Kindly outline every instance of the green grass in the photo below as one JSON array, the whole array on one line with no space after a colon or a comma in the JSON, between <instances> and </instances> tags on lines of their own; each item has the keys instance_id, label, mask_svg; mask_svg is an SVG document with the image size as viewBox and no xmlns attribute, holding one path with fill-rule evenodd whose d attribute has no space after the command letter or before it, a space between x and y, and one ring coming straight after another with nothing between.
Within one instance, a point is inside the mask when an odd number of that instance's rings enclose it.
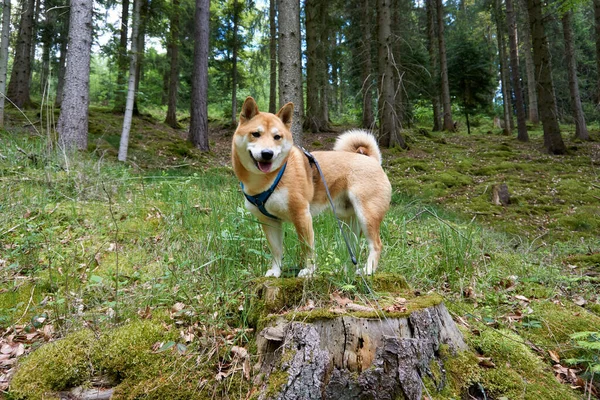
<instances>
[{"instance_id":1,"label":"green grass","mask_svg":"<svg viewBox=\"0 0 600 400\"><path fill-rule=\"evenodd\" d=\"M217 153L201 154L187 144L181 134L147 117L135 121L129 165L115 161L118 117L100 110L93 110L89 153L78 154L68 161L46 145L46 139L11 130L0 135L0 329L28 323L45 314L59 337L83 329L94 332L97 341L108 340L108 355L128 348L115 326L139 328L140 315L151 309L157 322L146 332L149 344L189 328L210 342L193 341L187 350L202 357L209 371L229 356L225 349L235 345L254 346L249 330L254 282L270 267L270 257L261 228L244 206L239 186L232 172ZM540 152L540 131L532 131L532 143L522 144L510 138L476 132L472 135L410 135L410 151L384 151L384 166L394 187L392 206L382 226L384 249L379 271L404 275L414 291L442 293L452 313L469 321L473 330L464 332L471 344L499 358L504 372L512 350L490 345L500 327L543 348L572 353L571 333L591 328L579 319L598 318L597 281L600 221L597 143L570 143L571 154L554 158ZM315 218L317 264L330 289L343 291L349 295L377 297L368 280L356 275L332 215ZM105 354L96 354L94 363L116 375L123 398L141 393L152 376L141 374L137 382L135 368L122 359L122 372ZM207 382L203 394L235 397L249 388L237 381L215 382L213 372L190 373L188 364L171 366ZM299 270L298 245L293 228L285 226L284 277L295 276ZM511 192L511 204L505 208L490 203L491 185L506 181ZM548 377L543 358L528 353L527 377L542 382ZM499 377L489 373L483 379L497 396L516 394L522 387L502 387ZM362 264L368 253L364 242L352 241ZM31 390L60 390L60 384L43 384ZM570 302L577 295L587 300L587 310ZM529 313L527 319L509 319L515 313ZM177 385L195 391L183 377ZM526 296L531 304L524 304L513 296ZM184 310L172 311L177 302L185 305ZM19 392L16 398L33 398L31 394ZM314 297L307 286L302 298ZM63 370L71 377L71 363ZM207 348L218 349L213 353L204 353ZM479 339L476 331L487 332ZM509 373L524 374L518 368Z\"/></svg>"}]
</instances>

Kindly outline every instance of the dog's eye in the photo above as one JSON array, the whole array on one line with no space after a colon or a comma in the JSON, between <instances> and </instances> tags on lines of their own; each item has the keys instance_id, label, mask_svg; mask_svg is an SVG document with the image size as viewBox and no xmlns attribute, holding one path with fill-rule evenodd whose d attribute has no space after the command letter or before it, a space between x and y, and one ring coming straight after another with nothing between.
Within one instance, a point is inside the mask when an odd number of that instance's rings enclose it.
<instances>
[{"instance_id":1,"label":"dog's eye","mask_svg":"<svg viewBox=\"0 0 600 400\"><path fill-rule=\"evenodd\" d=\"M251 135L256 138L260 137L260 132L255 131L257 132L252 132Z\"/></svg>"},{"instance_id":2,"label":"dog's eye","mask_svg":"<svg viewBox=\"0 0 600 400\"><path fill-rule=\"evenodd\" d=\"M274 138L276 141L281 140L282 136L280 135L275 135Z\"/></svg>"}]
</instances>

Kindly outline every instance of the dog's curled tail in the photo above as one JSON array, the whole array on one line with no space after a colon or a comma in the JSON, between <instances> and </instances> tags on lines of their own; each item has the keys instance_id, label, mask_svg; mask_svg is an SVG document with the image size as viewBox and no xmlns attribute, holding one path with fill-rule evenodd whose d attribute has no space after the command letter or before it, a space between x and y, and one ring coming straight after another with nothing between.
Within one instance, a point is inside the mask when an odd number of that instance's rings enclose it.
<instances>
[{"instance_id":1,"label":"dog's curled tail","mask_svg":"<svg viewBox=\"0 0 600 400\"><path fill-rule=\"evenodd\" d=\"M380 150L375 137L370 133L364 130L356 129L346 132L338 137L333 149L335 151L342 151L362 154L374 158L381 164L382 158Z\"/></svg>"}]
</instances>

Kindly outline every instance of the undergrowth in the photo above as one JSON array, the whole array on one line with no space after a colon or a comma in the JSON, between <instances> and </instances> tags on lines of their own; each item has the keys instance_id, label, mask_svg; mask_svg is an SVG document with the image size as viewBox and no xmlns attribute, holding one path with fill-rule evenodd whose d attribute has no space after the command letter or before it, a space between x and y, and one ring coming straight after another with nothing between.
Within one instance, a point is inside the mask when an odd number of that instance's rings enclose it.
<instances>
[{"instance_id":1,"label":"undergrowth","mask_svg":"<svg viewBox=\"0 0 600 400\"><path fill-rule=\"evenodd\" d=\"M224 349L236 345L252 347L250 315L253 282L267 271L270 257L259 223L244 208L239 186L230 168L216 153L200 154L185 142L179 132L160 133L149 121L138 120L132 140L132 163L116 163L113 121L107 114L96 110L91 117L108 122L92 124L91 151L68 158L48 146L46 139L24 132L0 133L0 326L4 331L36 323L53 326L52 340L83 328L101 341L116 327L162 314L164 325L147 342L171 339L185 355L201 350L209 368L193 378L215 383L214 389L227 394L227 384L215 378L231 360ZM586 351L575 352L570 335L578 331L591 331L599 309L597 294L600 218L597 144L571 143L571 154L557 159L539 152L539 135L532 134L533 144L521 144L510 138L493 135L421 135L417 132L409 136L409 152L386 151L384 164L394 188L392 206L381 229L384 246L380 271L403 274L416 292L436 291L444 296L451 312L478 330L506 329L546 350L552 350L574 359L589 359ZM315 218L317 266L334 291L376 298L366 279L356 275L331 214ZM295 233L288 225L285 232L284 276L294 276L300 271ZM491 185L506 182L511 192L511 204L504 207L490 203ZM123 388L140 391L145 384L131 380L130 370L112 373ZM114 340L94 362L109 370L111 353L123 351ZM360 262L365 262L367 251L364 242L353 240ZM472 343L488 343L486 337L479 339L471 329ZM90 378L80 376L63 384L78 384ZM556 339L561 326L571 327ZM588 323L576 324L584 313ZM237 382L230 390L245 390Z\"/></svg>"}]
</instances>

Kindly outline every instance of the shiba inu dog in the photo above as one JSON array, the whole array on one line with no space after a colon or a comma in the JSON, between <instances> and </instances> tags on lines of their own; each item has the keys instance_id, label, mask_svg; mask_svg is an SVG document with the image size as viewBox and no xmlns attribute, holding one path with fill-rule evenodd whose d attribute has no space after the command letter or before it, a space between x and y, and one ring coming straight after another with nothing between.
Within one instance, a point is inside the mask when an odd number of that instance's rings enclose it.
<instances>
[{"instance_id":1,"label":"shiba inu dog","mask_svg":"<svg viewBox=\"0 0 600 400\"><path fill-rule=\"evenodd\" d=\"M294 145L290 129L293 115L293 103L287 103L275 114L260 112L254 98L248 97L243 104L238 125L232 140L232 164L246 198L245 205L260 221L273 256L272 265L265 276L280 277L283 252L283 221L294 224L301 245L304 267L298 276L311 276L315 270L313 245L314 241L312 217L329 207L326 191L320 175L302 150ZM391 185L381 166L381 154L374 136L362 130L353 130L339 136L333 151L316 151L311 153L320 165L333 200L337 215L352 228L357 235L362 231L368 242L369 253L366 265L359 273L371 275L376 270L382 249L380 226L391 201Z\"/></svg>"}]
</instances>

